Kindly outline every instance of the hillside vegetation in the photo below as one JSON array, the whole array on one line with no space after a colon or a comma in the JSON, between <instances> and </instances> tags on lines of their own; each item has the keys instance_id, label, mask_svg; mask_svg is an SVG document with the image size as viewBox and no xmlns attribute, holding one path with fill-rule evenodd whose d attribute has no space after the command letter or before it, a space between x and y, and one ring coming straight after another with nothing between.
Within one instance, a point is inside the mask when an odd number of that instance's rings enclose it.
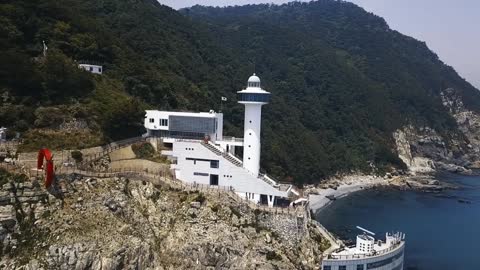
<instances>
[{"instance_id":1,"label":"hillside vegetation","mask_svg":"<svg viewBox=\"0 0 480 270\"><path fill-rule=\"evenodd\" d=\"M98 140L105 141L142 134L143 108L155 108L165 110L218 110L221 95L230 99L224 108L227 134L242 136L243 107L236 103L235 92L245 86L246 80L254 70L262 78L263 86L273 94L272 103L264 107L262 166L279 179L292 180L298 183L314 182L338 172L357 170L382 172L393 167L405 168L393 149L392 132L406 125L432 127L448 141L459 136L455 120L443 106L439 92L447 88L454 88L460 93L466 106L473 111L480 111L480 97L478 91L438 58L425 44L390 29L384 20L350 3L329 0L281 5L257 5L223 8L194 7L177 12L152 0L83 0L17 0L0 2L0 64L0 124L24 133L25 138L35 138L30 134L48 133L49 140L39 140L43 145L55 140L55 131L61 139L75 130L58 131L62 124L81 121L87 124L84 146L98 144ZM103 63L105 72L103 76L95 76L76 68L77 60L88 60ZM42 40L48 44L47 58L42 56ZM77 141L70 146L68 142L54 145L60 147L77 147ZM31 149L41 143L33 142Z\"/></svg>"}]
</instances>

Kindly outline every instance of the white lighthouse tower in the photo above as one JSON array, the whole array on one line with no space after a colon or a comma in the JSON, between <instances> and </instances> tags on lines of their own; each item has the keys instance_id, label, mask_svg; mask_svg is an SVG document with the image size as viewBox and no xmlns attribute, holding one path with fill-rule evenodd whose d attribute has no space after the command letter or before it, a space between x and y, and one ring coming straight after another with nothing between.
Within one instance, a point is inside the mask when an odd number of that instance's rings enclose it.
<instances>
[{"instance_id":1,"label":"white lighthouse tower","mask_svg":"<svg viewBox=\"0 0 480 270\"><path fill-rule=\"evenodd\" d=\"M243 163L243 167L252 173L253 175L258 176L260 167L260 157L261 145L260 141L261 129L261 110L263 105L268 104L270 97L270 93L262 89L260 78L254 74L248 79L247 88L238 92L239 96L239 103L245 105L244 144Z\"/></svg>"}]
</instances>

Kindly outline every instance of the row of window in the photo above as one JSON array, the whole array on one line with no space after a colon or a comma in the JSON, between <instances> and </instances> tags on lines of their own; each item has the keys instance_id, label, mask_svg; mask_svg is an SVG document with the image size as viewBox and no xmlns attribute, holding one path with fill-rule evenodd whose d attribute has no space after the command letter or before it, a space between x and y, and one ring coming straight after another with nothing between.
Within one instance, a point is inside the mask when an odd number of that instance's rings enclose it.
<instances>
[{"instance_id":1,"label":"row of window","mask_svg":"<svg viewBox=\"0 0 480 270\"><path fill-rule=\"evenodd\" d=\"M160 126L168 126L168 119L160 119ZM149 123L155 123L155 119L153 118L149 118Z\"/></svg>"},{"instance_id":2,"label":"row of window","mask_svg":"<svg viewBox=\"0 0 480 270\"><path fill-rule=\"evenodd\" d=\"M223 175L224 178L232 178L232 175Z\"/></svg>"},{"instance_id":3,"label":"row of window","mask_svg":"<svg viewBox=\"0 0 480 270\"><path fill-rule=\"evenodd\" d=\"M210 160L206 159L190 158L186 158L186 160L190 160L194 162L194 165L196 165L196 162L199 161L206 162L210 162L210 168L219 168L219 160ZM188 149L187 147L186 150Z\"/></svg>"},{"instance_id":4,"label":"row of window","mask_svg":"<svg viewBox=\"0 0 480 270\"><path fill-rule=\"evenodd\" d=\"M269 102L270 98L270 94L268 93L240 93L239 95L239 99L240 101L253 102Z\"/></svg>"},{"instance_id":5,"label":"row of window","mask_svg":"<svg viewBox=\"0 0 480 270\"><path fill-rule=\"evenodd\" d=\"M196 176L209 176L209 174L207 173L194 172L193 174Z\"/></svg>"},{"instance_id":6,"label":"row of window","mask_svg":"<svg viewBox=\"0 0 480 270\"><path fill-rule=\"evenodd\" d=\"M193 151L195 149L193 148L185 148L185 150L189 151Z\"/></svg>"},{"instance_id":7,"label":"row of window","mask_svg":"<svg viewBox=\"0 0 480 270\"><path fill-rule=\"evenodd\" d=\"M364 265L362 264L358 264L356 268L358 270L364 270ZM342 265L340 266L339 266L338 270L346 270L346 265ZM324 265L323 270L332 270L332 266L325 266Z\"/></svg>"}]
</instances>

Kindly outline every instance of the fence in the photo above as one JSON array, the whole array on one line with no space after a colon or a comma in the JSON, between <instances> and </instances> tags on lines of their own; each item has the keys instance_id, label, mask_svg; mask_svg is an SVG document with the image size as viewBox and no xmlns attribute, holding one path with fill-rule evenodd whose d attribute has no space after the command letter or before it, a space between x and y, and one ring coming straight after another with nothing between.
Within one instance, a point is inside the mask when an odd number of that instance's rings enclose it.
<instances>
[{"instance_id":1,"label":"fence","mask_svg":"<svg viewBox=\"0 0 480 270\"><path fill-rule=\"evenodd\" d=\"M121 148L126 147L135 143L146 141L147 141L148 137L138 136L140 137L136 137L118 141L102 146L91 149L91 151L85 156L80 164L80 167L84 167L88 164L90 163L98 160L106 155L110 154L112 152Z\"/></svg>"},{"instance_id":2,"label":"fence","mask_svg":"<svg viewBox=\"0 0 480 270\"><path fill-rule=\"evenodd\" d=\"M175 179L171 172L167 169L159 170L154 170L124 167L119 169L113 169L109 168L104 171L95 171L77 167L64 166L60 165L55 168L55 172L57 176L75 174L87 177L101 178L120 177L135 178L135 179L148 181L155 185L166 185L185 191L199 191L215 195L225 194L237 202L245 205L251 209L273 214L299 216L308 218L309 212L308 204L306 205L294 207L283 207L275 206L271 207L267 205L256 204L244 197L237 195L232 186L215 186L197 183L188 183ZM11 172L24 174L30 177L40 177L44 172L32 169L24 164L16 164L0 163L0 168L4 168Z\"/></svg>"}]
</instances>

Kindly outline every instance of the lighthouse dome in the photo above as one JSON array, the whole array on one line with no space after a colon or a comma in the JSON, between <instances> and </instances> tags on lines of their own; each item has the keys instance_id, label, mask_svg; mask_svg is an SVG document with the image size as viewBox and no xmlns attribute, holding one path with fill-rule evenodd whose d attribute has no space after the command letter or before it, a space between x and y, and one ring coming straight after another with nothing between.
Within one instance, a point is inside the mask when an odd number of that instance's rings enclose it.
<instances>
[{"instance_id":1,"label":"lighthouse dome","mask_svg":"<svg viewBox=\"0 0 480 270\"><path fill-rule=\"evenodd\" d=\"M261 86L261 81L259 77L254 73L253 75L249 77L247 85L247 87L252 88L260 88Z\"/></svg>"}]
</instances>

